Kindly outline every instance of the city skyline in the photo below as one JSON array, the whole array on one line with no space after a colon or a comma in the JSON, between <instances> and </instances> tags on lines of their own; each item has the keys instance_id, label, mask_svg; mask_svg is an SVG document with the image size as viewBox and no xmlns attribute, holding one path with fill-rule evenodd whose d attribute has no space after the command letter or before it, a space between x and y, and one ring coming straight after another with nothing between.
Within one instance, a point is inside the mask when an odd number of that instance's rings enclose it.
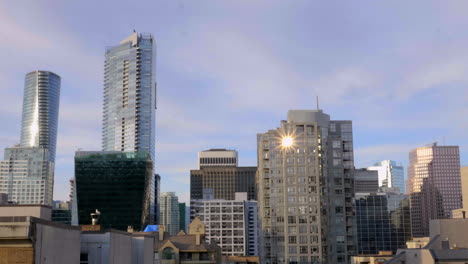
<instances>
[{"instance_id":1,"label":"city skyline","mask_svg":"<svg viewBox=\"0 0 468 264\"><path fill-rule=\"evenodd\" d=\"M0 89L2 96L0 107L0 122L4 125L0 137L0 149L19 143L17 136L21 125L21 107L25 74L36 69L53 71L62 77L62 83L55 180L55 199L67 199L69 182L73 175L73 154L78 149L100 149L102 124L103 53L105 49L131 34L133 29L153 34L158 44L158 110L156 130L156 173L162 175L162 191L176 191L183 202L189 197L190 169L195 168L197 151L215 148L237 149L240 157L239 166L256 166L256 134L277 126L277 120L286 120L285 112L290 109L315 109L315 95L320 97L320 106L335 118L353 121L356 167L368 167L380 160L389 159L403 163L406 171L410 149L436 142L460 146L461 165L468 165L468 137L464 131L467 122L460 122L453 118L468 113L465 103L468 68L466 64L468 35L456 28L468 24L468 20L460 10L466 10L466 3L458 6L453 3L440 6L432 2L424 6L408 2L404 11L388 3L370 4L363 10L349 3L333 2L314 5L301 2L283 7L280 2L256 3L249 6L200 1L196 4L187 2L154 4L123 21L118 21L119 16L132 9L131 3L114 7L113 16L104 11L109 5L97 4L84 21L73 20L71 14L83 10L85 4L58 5L52 17L51 11L37 3L0 3L1 29L8 41L3 44L0 54L11 59L0 63ZM102 19L102 13L107 13L108 19ZM419 13L413 19L411 11ZM244 20L237 20L240 13Z\"/></svg>"}]
</instances>

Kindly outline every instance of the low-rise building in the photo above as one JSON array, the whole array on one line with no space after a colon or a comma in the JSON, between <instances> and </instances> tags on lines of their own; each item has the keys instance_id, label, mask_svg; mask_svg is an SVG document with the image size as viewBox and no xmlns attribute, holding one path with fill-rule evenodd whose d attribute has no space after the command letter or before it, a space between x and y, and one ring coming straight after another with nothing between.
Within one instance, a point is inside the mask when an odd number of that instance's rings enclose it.
<instances>
[{"instance_id":1,"label":"low-rise building","mask_svg":"<svg viewBox=\"0 0 468 264\"><path fill-rule=\"evenodd\" d=\"M429 241L423 248L417 248L399 249L394 257L385 264L418 264L467 263L468 261L468 235L468 219L438 219L430 221L430 234Z\"/></svg>"},{"instance_id":2,"label":"low-rise building","mask_svg":"<svg viewBox=\"0 0 468 264\"><path fill-rule=\"evenodd\" d=\"M70 264L78 264L80 255L80 228L57 223L31 216L16 216L12 214L9 216L0 216L0 263L11 263L32 264L36 263L59 264L67 263ZM12 212L11 208L1 206L0 211L4 215L6 210ZM17 208L27 208L24 205ZM37 207L42 208L42 206Z\"/></svg>"},{"instance_id":3,"label":"low-rise building","mask_svg":"<svg viewBox=\"0 0 468 264\"><path fill-rule=\"evenodd\" d=\"M155 260L154 264L221 264L221 249L214 243L209 243L205 241L206 230L204 224L199 218L195 218L189 225L188 230L188 234L182 231L177 235L173 236L166 232L164 226L159 226L159 231L153 233L156 235L154 251L155 251Z\"/></svg>"},{"instance_id":4,"label":"low-rise building","mask_svg":"<svg viewBox=\"0 0 468 264\"><path fill-rule=\"evenodd\" d=\"M393 255L392 251L380 251L378 254L364 255L353 256L351 259L351 264L383 264L388 260L390 260L393 256Z\"/></svg>"}]
</instances>

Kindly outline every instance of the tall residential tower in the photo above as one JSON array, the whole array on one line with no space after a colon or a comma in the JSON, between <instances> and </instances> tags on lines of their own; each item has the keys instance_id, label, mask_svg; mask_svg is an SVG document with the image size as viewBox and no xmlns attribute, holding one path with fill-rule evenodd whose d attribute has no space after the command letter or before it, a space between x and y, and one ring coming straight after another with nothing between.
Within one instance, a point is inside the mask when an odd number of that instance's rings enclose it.
<instances>
[{"instance_id":1,"label":"tall residential tower","mask_svg":"<svg viewBox=\"0 0 468 264\"><path fill-rule=\"evenodd\" d=\"M52 205L54 177L54 166L57 136L60 89L60 77L54 73L47 71L34 71L27 74L25 83L23 103L21 137L20 144L10 148L5 149L4 161L0 161L0 193L7 193L9 201L13 201L22 204L41 204Z\"/></svg>"},{"instance_id":2,"label":"tall residential tower","mask_svg":"<svg viewBox=\"0 0 468 264\"><path fill-rule=\"evenodd\" d=\"M103 116L103 124L102 143L103 151L148 152L154 163L155 141L155 125L156 91L155 75L156 51L154 47L154 38L150 35L135 32L127 38L121 41L119 45L108 48L105 55L104 95Z\"/></svg>"},{"instance_id":3,"label":"tall residential tower","mask_svg":"<svg viewBox=\"0 0 468 264\"><path fill-rule=\"evenodd\" d=\"M179 233L180 229L180 213L178 199L174 192L163 192L160 196L160 212L159 225L163 225L166 229L171 235L175 235Z\"/></svg>"},{"instance_id":4,"label":"tall residential tower","mask_svg":"<svg viewBox=\"0 0 468 264\"><path fill-rule=\"evenodd\" d=\"M289 110L287 121L282 121L280 127L257 135L258 167L257 177L260 232L260 252L261 262L267 264L302 263L349 263L350 256L355 255L355 216L353 196L354 167L352 125L351 121L332 121L328 115L319 110Z\"/></svg>"}]
</instances>

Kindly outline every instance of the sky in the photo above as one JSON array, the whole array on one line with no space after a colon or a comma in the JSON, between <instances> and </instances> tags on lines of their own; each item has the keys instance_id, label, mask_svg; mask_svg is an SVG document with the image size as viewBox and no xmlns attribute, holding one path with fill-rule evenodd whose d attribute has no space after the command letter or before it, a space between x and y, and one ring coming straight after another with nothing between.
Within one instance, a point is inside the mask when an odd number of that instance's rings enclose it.
<instances>
[{"instance_id":1,"label":"sky","mask_svg":"<svg viewBox=\"0 0 468 264\"><path fill-rule=\"evenodd\" d=\"M54 195L54 199L68 200L69 181L74 175L74 151L79 150L101 150L101 136L104 56L105 47L117 44L134 31L153 34L156 40L158 97L156 133L156 172L162 176L161 191L175 191L181 201L189 201L190 169L197 169L197 151L213 148L237 149L241 166L256 166L256 134L278 127L289 109L315 109L318 95L321 108L335 120L353 120L355 167L367 167L380 160L391 159L407 166L409 150L432 143L460 146L461 165L468 165L468 15L468 2L463 0L432 1L428 0L362 1L329 0L325 1L255 1L156 0L146 1L70 1L54 0L42 1L0 1L0 4L0 86L0 149L12 146L20 141L21 112L25 73L35 70L50 70L62 76Z\"/></svg>"}]
</instances>

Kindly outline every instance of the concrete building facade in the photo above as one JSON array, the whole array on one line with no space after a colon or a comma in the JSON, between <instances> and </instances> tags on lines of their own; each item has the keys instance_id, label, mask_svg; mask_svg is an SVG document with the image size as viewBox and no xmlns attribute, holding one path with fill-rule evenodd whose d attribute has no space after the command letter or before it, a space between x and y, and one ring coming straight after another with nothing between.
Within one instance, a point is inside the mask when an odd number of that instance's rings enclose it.
<instances>
[{"instance_id":1,"label":"concrete building facade","mask_svg":"<svg viewBox=\"0 0 468 264\"><path fill-rule=\"evenodd\" d=\"M352 121L331 121L330 116L319 110L289 110L287 121L282 121L280 128L270 130L265 133L257 135L258 169L257 175L260 231L260 253L261 263L272 264L281 263L350 263L350 257L356 253L354 194L354 171Z\"/></svg>"},{"instance_id":2,"label":"concrete building facade","mask_svg":"<svg viewBox=\"0 0 468 264\"><path fill-rule=\"evenodd\" d=\"M204 199L203 195L207 190L213 192L214 199L234 200L236 192L247 192L249 200L257 200L255 178L257 167L238 167L238 156L237 151L221 149L213 149L199 152L198 156L199 170L190 170L191 177L190 184L191 192L190 190L191 199Z\"/></svg>"},{"instance_id":3,"label":"concrete building facade","mask_svg":"<svg viewBox=\"0 0 468 264\"><path fill-rule=\"evenodd\" d=\"M236 193L236 200L223 200L219 199L209 200L192 200L190 208L191 210L191 219L199 218L206 226L206 237L207 241L215 241L221 248L223 255L238 256L258 256L258 232L257 223L258 219L257 210L257 202L252 200L247 200L247 193Z\"/></svg>"},{"instance_id":4,"label":"concrete building facade","mask_svg":"<svg viewBox=\"0 0 468 264\"><path fill-rule=\"evenodd\" d=\"M410 162L408 168L407 191L410 196L410 200L412 224L412 233L414 237L421 237L428 236L430 220L446 218L451 218L453 210L461 208L462 204L461 180L460 171L460 155L458 146L437 146L436 143L431 146L417 148L411 151L409 155Z\"/></svg>"}]
</instances>

